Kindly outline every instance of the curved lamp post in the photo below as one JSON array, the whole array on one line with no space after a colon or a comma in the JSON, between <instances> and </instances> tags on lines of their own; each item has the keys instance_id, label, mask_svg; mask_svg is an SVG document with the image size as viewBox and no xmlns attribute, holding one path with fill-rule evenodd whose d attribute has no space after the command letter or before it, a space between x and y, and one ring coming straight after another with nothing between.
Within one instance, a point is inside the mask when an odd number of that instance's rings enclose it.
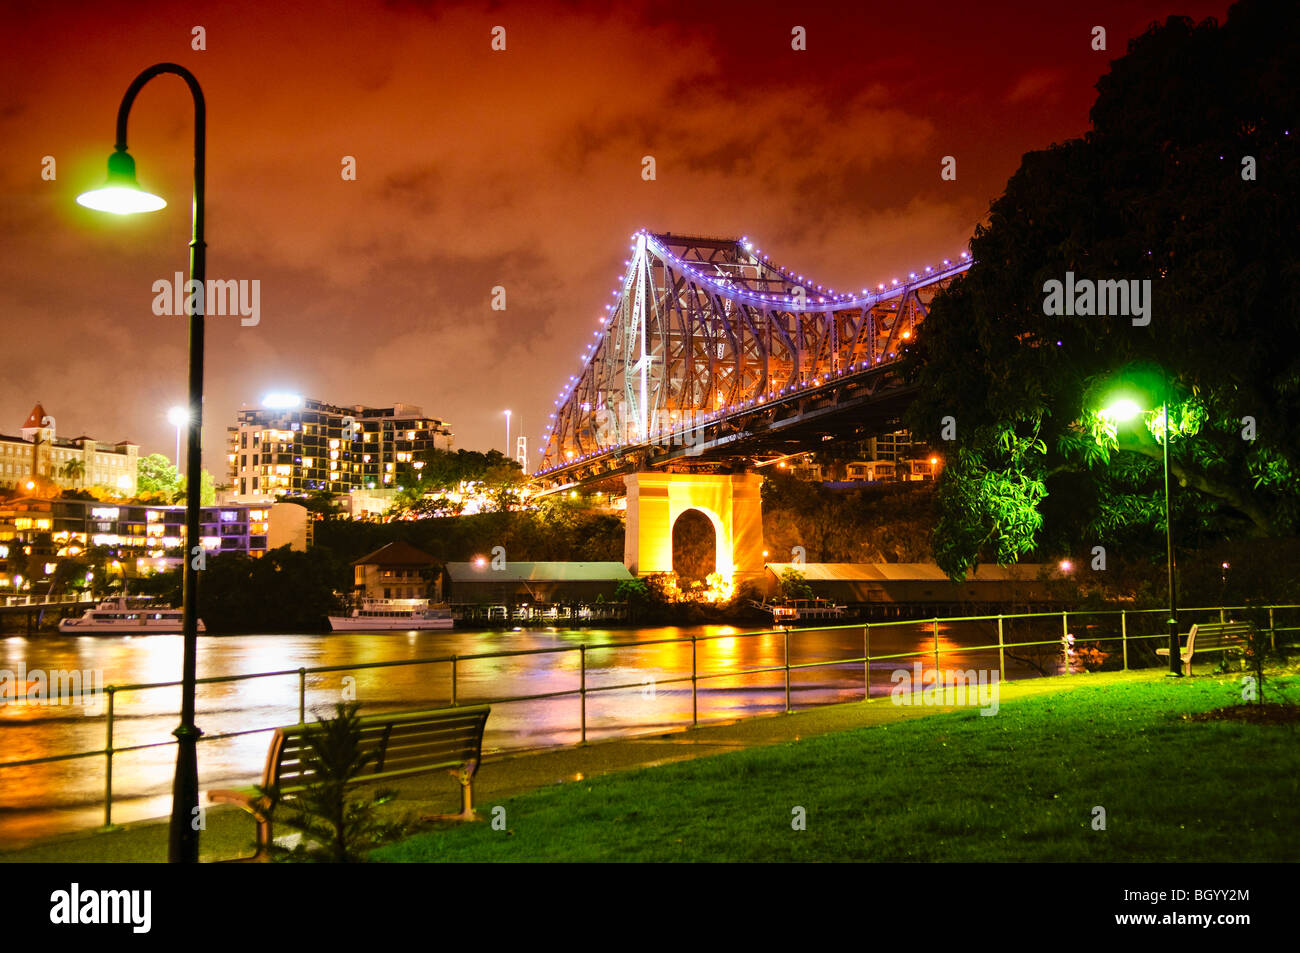
<instances>
[{"instance_id":1,"label":"curved lamp post","mask_svg":"<svg viewBox=\"0 0 1300 953\"><path fill-rule=\"evenodd\" d=\"M189 314L188 331L189 373L186 510L186 537L183 574L183 655L181 723L173 733L178 740L169 844L169 862L193 863L198 861L199 833L197 827L199 800L196 745L201 733L194 724L198 603L198 586L195 550L203 545L200 535L201 441L204 344L204 311L202 290L205 286L204 197L205 189L205 101L196 77L183 67L172 63L159 63L143 71L132 81L121 102L117 117L115 150L108 160L108 180L102 188L81 194L76 201L85 207L122 215L165 208L165 200L141 190L136 180L134 159L127 153L127 120L132 104L143 86L156 76L167 73L181 76L191 91L195 110L194 173L190 254Z\"/></svg>"},{"instance_id":2,"label":"curved lamp post","mask_svg":"<svg viewBox=\"0 0 1300 953\"><path fill-rule=\"evenodd\" d=\"M1160 410L1163 420L1163 461L1165 508L1165 527L1167 555L1168 589L1169 610L1168 629L1169 676L1182 677L1180 654L1174 567L1174 554L1172 545L1169 470L1169 447L1168 392L1167 385L1162 393ZM1145 411L1138 401L1138 395L1125 387L1112 394L1107 406L1098 412L1104 417L1117 425L1131 420Z\"/></svg>"}]
</instances>

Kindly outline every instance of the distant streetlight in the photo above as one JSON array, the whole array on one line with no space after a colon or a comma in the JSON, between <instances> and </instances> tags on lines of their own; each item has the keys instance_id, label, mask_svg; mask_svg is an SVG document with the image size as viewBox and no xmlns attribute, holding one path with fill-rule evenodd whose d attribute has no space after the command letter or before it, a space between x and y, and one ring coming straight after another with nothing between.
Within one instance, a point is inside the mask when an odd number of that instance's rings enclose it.
<instances>
[{"instance_id":1,"label":"distant streetlight","mask_svg":"<svg viewBox=\"0 0 1300 953\"><path fill-rule=\"evenodd\" d=\"M1169 445L1168 390L1167 385L1162 392L1161 411L1163 426L1163 458L1168 587L1169 616L1168 620L1169 640L1168 646L1170 670L1168 674L1173 677L1182 677L1177 614L1177 604L1174 580L1174 556L1172 543L1169 474ZM1117 424L1132 420L1144 410L1131 393L1114 393L1100 415Z\"/></svg>"},{"instance_id":2,"label":"distant streetlight","mask_svg":"<svg viewBox=\"0 0 1300 953\"><path fill-rule=\"evenodd\" d=\"M198 863L199 836L196 821L199 810L197 741L201 733L194 724L195 708L198 590L197 568L192 556L202 544L200 536L201 443L204 343L204 305L201 291L193 295L188 324L188 438L187 447L186 538L183 577L183 643L181 723L173 733L178 740L169 841L169 861L175 863ZM165 208L165 200L141 190L136 180L134 159L127 153L127 121L132 104L143 87L156 76L166 73L181 76L192 94L195 119L192 230L188 289L205 289L206 247L204 237L206 127L206 105L198 81L186 68L172 63L159 63L144 70L133 80L123 97L117 114L115 152L108 159L108 180L103 188L81 194L76 201L85 207L121 215Z\"/></svg>"},{"instance_id":3,"label":"distant streetlight","mask_svg":"<svg viewBox=\"0 0 1300 953\"><path fill-rule=\"evenodd\" d=\"M182 429L189 421L189 410L182 406L174 406L168 412L168 419L176 428L176 440L175 463L178 473L181 467L180 454L180 442Z\"/></svg>"}]
</instances>

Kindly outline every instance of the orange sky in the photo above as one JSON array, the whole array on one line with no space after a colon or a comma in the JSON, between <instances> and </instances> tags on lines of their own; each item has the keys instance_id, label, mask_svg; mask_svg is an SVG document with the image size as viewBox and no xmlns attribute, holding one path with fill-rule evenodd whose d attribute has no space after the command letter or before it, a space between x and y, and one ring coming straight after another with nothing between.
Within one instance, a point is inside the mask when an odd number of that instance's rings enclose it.
<instances>
[{"instance_id":1,"label":"orange sky","mask_svg":"<svg viewBox=\"0 0 1300 953\"><path fill-rule=\"evenodd\" d=\"M120 96L141 68L170 59L196 73L208 102L208 277L260 280L260 324L243 328L236 317L209 318L204 463L222 478L224 428L269 390L292 390L338 403L415 403L451 422L461 448L504 448L504 409L528 435L533 466L555 394L572 373L623 268L628 235L636 229L754 238L774 260L832 287L864 287L959 253L1024 152L1084 133L1095 82L1133 34L1173 12L1224 18L1226 3L1103 2L1088 4L877 4L681 3L617 4L353 3L56 3L3 12L0 195L0 433L14 434L37 399L56 418L60 435L132 440L171 457L175 433L164 414L185 395L184 319L154 316L152 283L187 269L192 128L190 97L177 77L154 79L132 108L129 142L142 184L169 200L164 212L118 219L77 207L75 195L102 182ZM1092 26L1107 27L1108 52L1090 49ZM940 181L942 156L957 157L957 181ZM807 51L790 49L794 25L807 28ZM490 310L494 285L506 287L507 310ZM655 156L657 180L641 179L642 156ZM506 27L506 51L491 50L491 29ZM206 28L206 51L190 49L193 26ZM357 158L356 182L339 175L345 155ZM54 156L57 178L42 180L43 157Z\"/></svg>"}]
</instances>

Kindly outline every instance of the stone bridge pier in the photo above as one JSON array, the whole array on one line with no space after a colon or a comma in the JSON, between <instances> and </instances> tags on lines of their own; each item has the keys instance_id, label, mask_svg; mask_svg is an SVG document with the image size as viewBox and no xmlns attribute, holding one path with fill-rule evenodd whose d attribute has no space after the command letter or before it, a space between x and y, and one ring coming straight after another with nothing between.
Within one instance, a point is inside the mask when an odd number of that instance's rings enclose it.
<instances>
[{"instance_id":1,"label":"stone bridge pier","mask_svg":"<svg viewBox=\"0 0 1300 953\"><path fill-rule=\"evenodd\" d=\"M764 573L764 549L760 491L762 476L756 473L708 475L643 472L624 476L627 492L625 564L632 573L642 575L673 571L673 528L678 518L688 510L698 510L710 520L716 533L716 571L737 585L750 580L761 584Z\"/></svg>"}]
</instances>

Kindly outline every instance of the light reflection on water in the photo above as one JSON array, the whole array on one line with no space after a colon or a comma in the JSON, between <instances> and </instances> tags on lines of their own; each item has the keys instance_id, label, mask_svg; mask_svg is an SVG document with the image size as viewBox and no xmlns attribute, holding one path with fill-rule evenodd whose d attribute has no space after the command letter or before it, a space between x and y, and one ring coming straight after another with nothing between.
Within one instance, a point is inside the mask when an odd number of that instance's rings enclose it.
<instances>
[{"instance_id":1,"label":"light reflection on water","mask_svg":"<svg viewBox=\"0 0 1300 953\"><path fill-rule=\"evenodd\" d=\"M688 726L692 716L690 641L628 646L628 642L697 636L698 710L701 723L785 710L784 633L747 634L731 625L684 628L358 633L349 634L204 636L199 641L199 678L276 671L290 674L198 686L197 723L207 736L298 722L299 667L346 666L515 650L566 648L564 652L457 661L455 694L459 703L577 690L583 677L580 645L586 643L586 689L626 686L587 695L587 740ZM169 741L178 722L179 686L118 693L115 704L113 820L119 823L167 814L175 753L170 744L133 751L123 749ZM0 769L0 846L103 822L104 759L103 755L42 765ZM0 670L100 670L104 686L164 682L180 677L180 636L106 638L50 636L0 638ZM311 674L306 677L306 712L329 713L349 685L366 712L444 706L452 699L452 665L442 662ZM13 761L105 747L103 702L96 707L0 704L0 761ZM831 661L836 664L790 672L792 701L796 708L862 698L864 677L863 656L862 626L791 633L790 664ZM579 743L582 705L576 695L511 703L496 702L485 732L484 753ZM199 744L201 789L256 783L265 759L269 730ZM913 658L875 660L876 655L919 651L926 670L934 666L931 623L872 629L872 695L888 694L892 670L912 667ZM959 637L941 624L938 639L942 668L997 668L997 651L963 651L961 647L996 642L996 633L983 626L968 626ZM735 673L769 666L780 670L754 674Z\"/></svg>"}]
</instances>

